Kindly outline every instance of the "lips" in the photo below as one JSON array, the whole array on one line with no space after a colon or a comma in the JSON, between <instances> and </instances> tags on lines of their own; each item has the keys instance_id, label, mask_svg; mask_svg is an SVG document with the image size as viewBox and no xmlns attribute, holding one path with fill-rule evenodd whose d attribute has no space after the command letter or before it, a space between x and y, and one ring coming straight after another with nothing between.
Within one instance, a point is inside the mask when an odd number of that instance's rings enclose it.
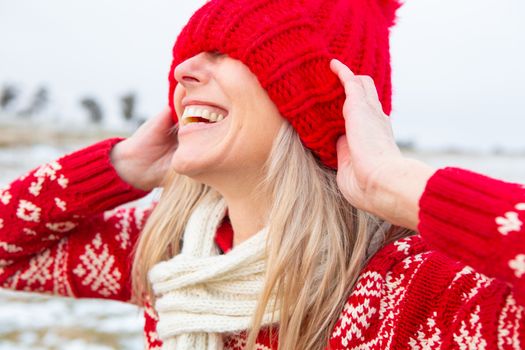
<instances>
[{"instance_id":1,"label":"lips","mask_svg":"<svg viewBox=\"0 0 525 350\"><path fill-rule=\"evenodd\" d=\"M221 109L215 107L211 107L207 105L188 105L184 110L183 114L180 121L180 125L183 126L188 124L197 122L212 123L220 122L226 117L223 113Z\"/></svg>"},{"instance_id":2,"label":"lips","mask_svg":"<svg viewBox=\"0 0 525 350\"><path fill-rule=\"evenodd\" d=\"M178 119L179 127L178 133L179 137L186 134L211 129L223 124L223 122L229 114L227 109L216 103L209 101L184 98L181 104L183 109L182 114Z\"/></svg>"}]
</instances>

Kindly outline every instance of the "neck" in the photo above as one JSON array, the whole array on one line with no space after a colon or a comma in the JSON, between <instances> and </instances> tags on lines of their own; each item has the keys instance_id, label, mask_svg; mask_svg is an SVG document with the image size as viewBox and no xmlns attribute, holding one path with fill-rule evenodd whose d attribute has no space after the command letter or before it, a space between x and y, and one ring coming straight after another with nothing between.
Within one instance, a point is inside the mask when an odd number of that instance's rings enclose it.
<instances>
[{"instance_id":1,"label":"neck","mask_svg":"<svg viewBox=\"0 0 525 350\"><path fill-rule=\"evenodd\" d=\"M229 218L234 232L233 245L234 247L257 233L266 225L266 217L269 207L269 201L265 198L258 197L247 195L241 195L235 192L234 196L230 196L223 194L225 200L227 204Z\"/></svg>"},{"instance_id":2,"label":"neck","mask_svg":"<svg viewBox=\"0 0 525 350\"><path fill-rule=\"evenodd\" d=\"M260 191L255 190L262 180L260 176L261 170L253 171L249 171L245 168L245 172L241 174L222 174L225 176L216 176L206 179L199 179L219 192L223 197L227 205L229 218L234 232L233 247L241 243L254 235L266 226L266 220L269 209L270 209L271 197L268 192Z\"/></svg>"}]
</instances>

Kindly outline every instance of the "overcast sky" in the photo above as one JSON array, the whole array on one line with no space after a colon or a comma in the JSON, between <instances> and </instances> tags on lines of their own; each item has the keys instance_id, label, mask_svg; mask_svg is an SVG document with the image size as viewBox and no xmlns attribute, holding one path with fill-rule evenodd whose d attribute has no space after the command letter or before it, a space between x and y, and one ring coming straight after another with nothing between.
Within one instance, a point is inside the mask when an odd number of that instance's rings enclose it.
<instances>
[{"instance_id":1,"label":"overcast sky","mask_svg":"<svg viewBox=\"0 0 525 350\"><path fill-rule=\"evenodd\" d=\"M485 150L497 146L525 150L525 112L522 105L525 100L525 13L524 0L410 0L401 8L397 26L392 29L393 101L393 122L397 137L402 140L411 139L424 148L457 146ZM77 102L81 96L92 95L101 99L106 113L113 115L119 114L118 97L133 90L139 95L139 110L147 116L157 112L167 102L167 76L173 42L190 15L205 1L171 0L92 0L88 1L48 0L0 0L0 84L13 83L20 87L26 98L43 83L51 90L53 106L47 113L78 121L85 117Z\"/></svg>"}]
</instances>

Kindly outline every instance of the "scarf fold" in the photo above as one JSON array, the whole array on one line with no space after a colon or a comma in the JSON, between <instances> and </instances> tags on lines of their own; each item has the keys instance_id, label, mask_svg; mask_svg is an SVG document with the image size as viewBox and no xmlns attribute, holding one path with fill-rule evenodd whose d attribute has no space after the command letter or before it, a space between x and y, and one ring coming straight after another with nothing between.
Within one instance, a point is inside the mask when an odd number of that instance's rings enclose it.
<instances>
[{"instance_id":1,"label":"scarf fold","mask_svg":"<svg viewBox=\"0 0 525 350\"><path fill-rule=\"evenodd\" d=\"M213 194L208 194L190 216L184 232L181 252L169 260L158 263L149 271L148 276L157 299L155 308L159 316L157 331L163 343L163 350L182 350L197 349L216 350L224 348L221 333L242 331L249 328L256 308L259 296L263 289L266 270L265 248L268 228L266 227L225 254L220 255L214 241L217 230L226 213L225 200ZM273 295L264 314L262 325L266 325L279 321L277 311L273 320L271 310L276 301Z\"/></svg>"}]
</instances>

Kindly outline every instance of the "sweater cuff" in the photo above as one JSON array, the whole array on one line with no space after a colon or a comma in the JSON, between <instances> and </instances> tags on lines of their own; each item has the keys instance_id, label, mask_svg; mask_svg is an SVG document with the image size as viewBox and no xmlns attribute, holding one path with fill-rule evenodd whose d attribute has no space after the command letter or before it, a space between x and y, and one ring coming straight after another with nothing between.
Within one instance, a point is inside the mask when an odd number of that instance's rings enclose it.
<instances>
[{"instance_id":1,"label":"sweater cuff","mask_svg":"<svg viewBox=\"0 0 525 350\"><path fill-rule=\"evenodd\" d=\"M505 182L459 168L448 167L439 170L430 178L419 203L420 207L418 228L422 237L434 247L454 259L462 262L491 277L496 277L513 284L521 284L520 272L513 268L512 260L525 254L525 245L521 237L523 228L519 216L525 219L525 212L518 213L525 200L523 185Z\"/></svg>"},{"instance_id":2,"label":"sweater cuff","mask_svg":"<svg viewBox=\"0 0 525 350\"><path fill-rule=\"evenodd\" d=\"M142 197L148 194L148 192L135 188L123 180L118 174L112 164L110 158L110 152L114 145L125 139L117 137L104 140L67 155L58 160L68 177L67 184L68 191L77 197L77 202L84 208L93 213L101 212Z\"/></svg>"}]
</instances>

